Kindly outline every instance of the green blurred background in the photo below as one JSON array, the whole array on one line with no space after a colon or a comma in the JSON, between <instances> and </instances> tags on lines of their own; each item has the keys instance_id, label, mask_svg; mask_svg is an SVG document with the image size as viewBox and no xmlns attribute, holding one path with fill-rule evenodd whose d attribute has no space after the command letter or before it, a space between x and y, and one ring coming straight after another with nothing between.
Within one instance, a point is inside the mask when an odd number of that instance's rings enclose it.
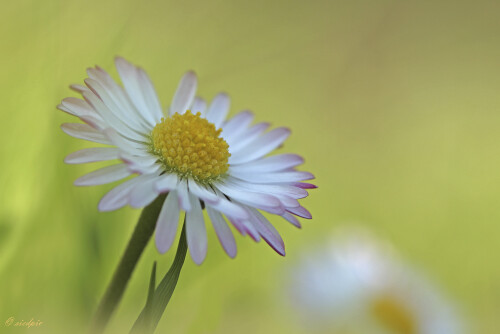
<instances>
[{"instance_id":1,"label":"green blurred background","mask_svg":"<svg viewBox=\"0 0 500 334\"><path fill-rule=\"evenodd\" d=\"M347 1L184 1L3 1L0 25L0 83L1 163L0 184L0 332L21 333L23 329L5 328L2 323L11 316L19 320L40 319L44 326L26 331L41 333L83 333L140 213L128 208L110 213L97 213L97 201L112 185L79 189L71 184L75 178L97 167L63 165L64 156L89 144L65 135L58 126L74 119L54 108L63 97L75 95L66 86L84 81L86 68L98 63L116 77L112 58L118 54L148 70L164 106L168 105L180 77L187 69L194 69L200 78L199 95L209 98L222 89L232 96L232 114L247 107L255 111L258 120L291 127L293 132L282 151L301 153L307 159L303 169L312 171L320 188L303 201L315 217L299 231L279 218L271 219L286 240L287 256L282 259L266 245L237 236L238 255L233 261L224 254L211 227L207 260L199 268L188 257L177 289L158 330L162 333L306 333L281 297L282 274L307 248L325 241L325 235L352 222L366 226L394 244L407 260L423 269L460 308L473 333L498 333L498 313L500 309L499 223L500 173L499 141L500 109L500 4L496 1L459 2ZM152 262L157 259L160 276L169 268L174 252L160 256L151 242L139 265L109 329L113 333L127 332L143 306Z\"/></svg>"}]
</instances>

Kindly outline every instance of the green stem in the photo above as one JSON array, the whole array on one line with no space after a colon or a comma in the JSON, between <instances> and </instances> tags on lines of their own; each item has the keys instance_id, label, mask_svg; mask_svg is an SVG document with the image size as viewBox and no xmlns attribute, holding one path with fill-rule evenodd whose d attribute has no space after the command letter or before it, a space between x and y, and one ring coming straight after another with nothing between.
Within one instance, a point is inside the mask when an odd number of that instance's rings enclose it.
<instances>
[{"instance_id":1,"label":"green stem","mask_svg":"<svg viewBox=\"0 0 500 334\"><path fill-rule=\"evenodd\" d=\"M174 291L180 275L181 270L183 266L187 251L186 228L184 223L176 254L173 262L170 268L154 292L153 296L149 298L145 306L131 329L130 334L153 334L169 302Z\"/></svg>"},{"instance_id":2,"label":"green stem","mask_svg":"<svg viewBox=\"0 0 500 334\"><path fill-rule=\"evenodd\" d=\"M146 207L143 210L131 238L109 285L100 303L90 328L90 333L95 334L103 333L114 311L118 305L122 297L128 282L133 272L138 261L150 239L155 229L156 222L160 212L161 208L166 196L161 194L156 200Z\"/></svg>"}]
</instances>

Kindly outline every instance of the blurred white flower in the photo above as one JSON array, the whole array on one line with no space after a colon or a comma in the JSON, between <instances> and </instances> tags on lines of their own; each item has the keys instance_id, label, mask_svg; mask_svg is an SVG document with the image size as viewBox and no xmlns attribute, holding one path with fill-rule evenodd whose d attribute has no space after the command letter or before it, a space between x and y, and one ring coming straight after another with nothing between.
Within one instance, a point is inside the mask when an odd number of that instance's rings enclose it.
<instances>
[{"instance_id":1,"label":"blurred white flower","mask_svg":"<svg viewBox=\"0 0 500 334\"><path fill-rule=\"evenodd\" d=\"M402 262L388 245L376 241L366 233L359 231L355 233L351 231L332 238L328 245L312 254L304 254L304 258L288 275L290 281L288 285L292 299L294 309L297 310L310 330L332 333L409 334L455 334L463 332L452 306L445 301L434 287L410 267Z\"/></svg>"}]
</instances>

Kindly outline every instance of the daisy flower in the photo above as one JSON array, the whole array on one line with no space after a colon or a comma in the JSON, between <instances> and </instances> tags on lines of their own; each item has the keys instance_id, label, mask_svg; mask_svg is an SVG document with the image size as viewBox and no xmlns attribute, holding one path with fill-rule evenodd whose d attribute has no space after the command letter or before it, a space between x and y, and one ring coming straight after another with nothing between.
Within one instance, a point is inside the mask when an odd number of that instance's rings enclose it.
<instances>
[{"instance_id":1,"label":"daisy flower","mask_svg":"<svg viewBox=\"0 0 500 334\"><path fill-rule=\"evenodd\" d=\"M336 236L328 246L316 253L308 255L292 272L286 274L290 279L289 288L294 307L304 319L308 327L314 327L320 331L327 330L332 333L414 334L455 334L462 333L462 328L453 308L430 283L418 274L415 270L399 260L391 248L376 241L364 233L350 233L340 236Z\"/></svg>"},{"instance_id":2,"label":"daisy flower","mask_svg":"<svg viewBox=\"0 0 500 334\"><path fill-rule=\"evenodd\" d=\"M311 215L297 200L308 195L307 190L316 186L302 181L314 178L311 173L295 170L304 161L300 156L293 154L267 155L282 145L291 132L286 128L269 129L269 123L251 124L254 116L250 111L243 111L228 120L229 98L224 92L216 95L209 105L202 99L196 96L197 78L194 72L187 72L181 80L169 107L163 110L151 80L144 71L121 58L116 58L115 64L123 86L118 85L101 67L87 69L88 78L84 80L86 86L76 85L69 86L84 98L64 98L58 108L79 118L83 123L62 123L62 130L71 136L109 146L83 149L66 156L65 163L76 164L117 159L118 163L96 170L77 179L74 185L81 186L99 185L127 179L105 194L99 203L99 211L110 211L129 205L135 208L145 207L161 194L168 193L158 218L155 233L155 242L159 252L164 253L170 248L174 240L182 212L185 212L186 236L191 256L195 263L202 264L207 252L207 236L203 213L205 208L224 250L233 258L236 254L236 244L226 219L243 235L248 235L256 241L263 239L279 254L285 255L284 243L278 232L260 211L280 216L299 228L298 217L310 219Z\"/></svg>"}]
</instances>

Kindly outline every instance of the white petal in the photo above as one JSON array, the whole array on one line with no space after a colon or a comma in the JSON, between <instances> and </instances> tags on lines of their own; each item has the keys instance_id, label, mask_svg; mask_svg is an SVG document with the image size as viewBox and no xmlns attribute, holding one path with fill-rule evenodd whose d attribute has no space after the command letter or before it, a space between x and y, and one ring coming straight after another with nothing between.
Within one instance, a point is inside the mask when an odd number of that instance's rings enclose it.
<instances>
[{"instance_id":1,"label":"white petal","mask_svg":"<svg viewBox=\"0 0 500 334\"><path fill-rule=\"evenodd\" d=\"M235 152L229 159L229 164L240 164L248 162L259 158L269 153L275 149L280 145L286 140L290 134L290 130L286 128L276 128L263 135L248 145Z\"/></svg>"},{"instance_id":2,"label":"white petal","mask_svg":"<svg viewBox=\"0 0 500 334\"><path fill-rule=\"evenodd\" d=\"M132 138L144 139L144 135L137 136L137 133L147 133L150 128L142 123L138 111L125 111L129 108L124 108L117 105L115 101L117 98L113 99L109 92L102 85L99 81L89 78L84 81L93 92L85 92L82 94L85 99L102 118L106 120L106 122L114 127L115 123L119 123L115 126L122 128L127 128L129 133L132 128L135 134ZM128 107L133 109L133 106Z\"/></svg>"},{"instance_id":3,"label":"white petal","mask_svg":"<svg viewBox=\"0 0 500 334\"><path fill-rule=\"evenodd\" d=\"M234 136L230 138L225 138L229 146L229 152L232 154L237 152L243 148L257 140L259 137L270 125L269 123L259 123L255 125L244 131L239 132L239 134Z\"/></svg>"},{"instance_id":4,"label":"white petal","mask_svg":"<svg viewBox=\"0 0 500 334\"><path fill-rule=\"evenodd\" d=\"M238 135L251 124L254 116L250 111L242 111L233 117L229 120L222 126L223 130L222 132L222 136L228 143L231 142L234 137Z\"/></svg>"},{"instance_id":5,"label":"white petal","mask_svg":"<svg viewBox=\"0 0 500 334\"><path fill-rule=\"evenodd\" d=\"M194 72L190 71L185 74L182 78L180 82L174 95L170 109L170 116L176 113L183 114L187 111L189 107L192 103L196 92L197 86L197 78Z\"/></svg>"},{"instance_id":6,"label":"white petal","mask_svg":"<svg viewBox=\"0 0 500 334\"><path fill-rule=\"evenodd\" d=\"M267 157L244 164L237 165L235 166L231 166L231 169L240 172L253 172L257 173L268 172L273 172L282 171L299 165L303 163L304 159L300 156L295 154L281 154Z\"/></svg>"},{"instance_id":7,"label":"white petal","mask_svg":"<svg viewBox=\"0 0 500 334\"><path fill-rule=\"evenodd\" d=\"M215 189L218 198L217 202L213 203L205 202L206 206L210 206L224 214L229 218L233 218L243 220L249 218L247 211L240 205L230 201L226 199L226 197L217 189Z\"/></svg>"},{"instance_id":8,"label":"white petal","mask_svg":"<svg viewBox=\"0 0 500 334\"><path fill-rule=\"evenodd\" d=\"M141 155L141 156L129 154L128 153L120 152L120 158L121 158L127 162L134 163L146 166L150 166L156 163L157 161L157 157L152 155Z\"/></svg>"},{"instance_id":9,"label":"white petal","mask_svg":"<svg viewBox=\"0 0 500 334\"><path fill-rule=\"evenodd\" d=\"M101 211L112 211L122 207L128 204L128 195L132 188L143 180L145 176L138 176L122 183L117 186L111 190L103 196L99 203L98 209Z\"/></svg>"},{"instance_id":10,"label":"white petal","mask_svg":"<svg viewBox=\"0 0 500 334\"><path fill-rule=\"evenodd\" d=\"M156 189L160 192L166 192L171 191L176 189L178 184L178 178L176 174L166 174L161 176L158 180L155 185ZM177 194L174 195L177 196Z\"/></svg>"},{"instance_id":11,"label":"white petal","mask_svg":"<svg viewBox=\"0 0 500 334\"><path fill-rule=\"evenodd\" d=\"M211 204L215 204L220 201L220 199L214 192L207 189L203 186L199 185L197 182L190 178L189 183L189 191L199 198L206 202Z\"/></svg>"},{"instance_id":12,"label":"white petal","mask_svg":"<svg viewBox=\"0 0 500 334\"><path fill-rule=\"evenodd\" d=\"M120 159L127 164L130 170L135 173L144 174L153 174L161 168L157 161L155 157L149 156L135 156L125 153L120 153Z\"/></svg>"},{"instance_id":13,"label":"white petal","mask_svg":"<svg viewBox=\"0 0 500 334\"><path fill-rule=\"evenodd\" d=\"M67 134L73 137L103 144L112 145L111 141L102 133L99 131L86 124L76 123L63 123L60 128Z\"/></svg>"},{"instance_id":14,"label":"white petal","mask_svg":"<svg viewBox=\"0 0 500 334\"><path fill-rule=\"evenodd\" d=\"M192 195L190 195L189 198L191 210L186 212L186 236L189 250L192 258L195 263L199 265L202 263L206 256L207 248L207 237L205 224L200 203L198 199Z\"/></svg>"},{"instance_id":15,"label":"white petal","mask_svg":"<svg viewBox=\"0 0 500 334\"><path fill-rule=\"evenodd\" d=\"M220 128L227 115L229 111L230 101L229 97L224 93L218 93L210 105L206 118L207 120L215 125L216 129Z\"/></svg>"},{"instance_id":16,"label":"white petal","mask_svg":"<svg viewBox=\"0 0 500 334\"><path fill-rule=\"evenodd\" d=\"M296 207L300 206L296 195L297 191L304 191L302 189L290 186L275 185L261 184L254 184L229 177L225 181L226 184L240 191L250 191L263 194L268 194L274 196L280 200L284 207ZM304 196L299 196L300 198Z\"/></svg>"},{"instance_id":17,"label":"white petal","mask_svg":"<svg viewBox=\"0 0 500 334\"><path fill-rule=\"evenodd\" d=\"M158 251L162 254L168 251L172 245L175 238L178 227L180 214L180 209L178 205L178 201L176 191L171 191L167 196L163 205L159 216L157 222L155 233L155 241Z\"/></svg>"},{"instance_id":18,"label":"white petal","mask_svg":"<svg viewBox=\"0 0 500 334\"><path fill-rule=\"evenodd\" d=\"M226 222L222 216L219 212L207 206L207 212L212 222L215 231L221 244L228 255L233 258L235 257L237 251L236 244L233 234Z\"/></svg>"},{"instance_id":19,"label":"white petal","mask_svg":"<svg viewBox=\"0 0 500 334\"><path fill-rule=\"evenodd\" d=\"M76 116L74 112L73 112L63 105L62 104L58 104L56 108L69 114L72 115Z\"/></svg>"},{"instance_id":20,"label":"white petal","mask_svg":"<svg viewBox=\"0 0 500 334\"><path fill-rule=\"evenodd\" d=\"M136 185L131 191L129 195L129 203L131 207L137 208L141 208L146 206L153 202L157 198L159 194L156 190L153 185L158 178L157 176L149 176L146 180Z\"/></svg>"},{"instance_id":21,"label":"white petal","mask_svg":"<svg viewBox=\"0 0 500 334\"><path fill-rule=\"evenodd\" d=\"M300 206L299 202L295 199L285 195L273 195L275 196L279 199L285 208L290 208L294 207L296 208Z\"/></svg>"},{"instance_id":22,"label":"white petal","mask_svg":"<svg viewBox=\"0 0 500 334\"><path fill-rule=\"evenodd\" d=\"M150 153L147 152L147 148L142 144L127 139L122 136L115 130L111 128L108 128L102 131L106 136L112 143L114 145L120 148L122 151L132 155L145 156L150 156Z\"/></svg>"},{"instance_id":23,"label":"white petal","mask_svg":"<svg viewBox=\"0 0 500 334\"><path fill-rule=\"evenodd\" d=\"M81 120L89 125L93 128L99 131L102 131L109 126L107 124L105 121L101 120L101 117L97 114L95 114L96 117L88 115L84 115L80 117Z\"/></svg>"},{"instance_id":24,"label":"white petal","mask_svg":"<svg viewBox=\"0 0 500 334\"><path fill-rule=\"evenodd\" d=\"M73 182L77 186L88 186L105 184L114 182L122 179L132 174L128 169L126 165L120 162L119 164L108 166L97 170L82 176Z\"/></svg>"},{"instance_id":25,"label":"white petal","mask_svg":"<svg viewBox=\"0 0 500 334\"><path fill-rule=\"evenodd\" d=\"M264 173L246 172L242 172L232 169L230 175L236 178L252 183L279 183L294 182L306 180L314 179L314 177L311 173L302 171L288 171L284 172Z\"/></svg>"},{"instance_id":26,"label":"white petal","mask_svg":"<svg viewBox=\"0 0 500 334\"><path fill-rule=\"evenodd\" d=\"M259 242L261 239L260 235L255 227L250 221L251 220L245 220L241 222L243 223L242 224L248 234L255 242Z\"/></svg>"},{"instance_id":27,"label":"white petal","mask_svg":"<svg viewBox=\"0 0 500 334\"><path fill-rule=\"evenodd\" d=\"M232 218L228 216L227 218L238 231L244 236L248 234L255 242L259 242L261 238L258 232L251 222L249 221L250 217L250 213L247 212L248 216L248 219L243 220L237 219ZM247 211L246 207L244 211Z\"/></svg>"},{"instance_id":28,"label":"white petal","mask_svg":"<svg viewBox=\"0 0 500 334\"><path fill-rule=\"evenodd\" d=\"M115 115L111 111L104 103L101 99L92 92L84 92L83 95L85 99L94 109L105 121L108 125L124 136L134 140L146 140L145 136L134 132L131 128ZM86 79L85 81L90 88L97 92L98 91L102 94L104 94L102 87L94 80L90 79Z\"/></svg>"},{"instance_id":29,"label":"white petal","mask_svg":"<svg viewBox=\"0 0 500 334\"><path fill-rule=\"evenodd\" d=\"M92 108L86 101L73 97L69 97L62 100L61 105L65 108L64 112L65 111L77 117L88 116L100 117Z\"/></svg>"},{"instance_id":30,"label":"white petal","mask_svg":"<svg viewBox=\"0 0 500 334\"><path fill-rule=\"evenodd\" d=\"M150 87L142 87L144 84L144 79L140 73L139 69L121 57L117 57L115 60L115 64L126 91L130 99L136 108L146 120L150 126L154 126L159 119L161 119L161 110L155 110L147 100L151 95L155 95L157 93L153 92L145 96L143 90L144 89L150 89Z\"/></svg>"},{"instance_id":31,"label":"white petal","mask_svg":"<svg viewBox=\"0 0 500 334\"><path fill-rule=\"evenodd\" d=\"M228 219L231 223L236 229L240 234L244 236L247 235L247 231L243 225L243 220L235 219L236 218L227 217Z\"/></svg>"},{"instance_id":32,"label":"white petal","mask_svg":"<svg viewBox=\"0 0 500 334\"><path fill-rule=\"evenodd\" d=\"M230 176L225 179L226 183L238 189L256 192L261 193L266 193L276 195L284 195L296 199L307 197L308 193L307 191L301 188L294 186L286 184L267 184L253 183L242 180Z\"/></svg>"},{"instance_id":33,"label":"white petal","mask_svg":"<svg viewBox=\"0 0 500 334\"><path fill-rule=\"evenodd\" d=\"M81 94L82 93L86 91L89 91L88 88L82 85L78 84L73 84L69 86L69 87L76 92Z\"/></svg>"},{"instance_id":34,"label":"white petal","mask_svg":"<svg viewBox=\"0 0 500 334\"><path fill-rule=\"evenodd\" d=\"M70 154L65 158L64 162L70 164L76 164L87 163L91 162L104 161L118 159L119 154L120 150L118 148L110 147L96 147L92 148L88 148L77 151Z\"/></svg>"},{"instance_id":35,"label":"white petal","mask_svg":"<svg viewBox=\"0 0 500 334\"><path fill-rule=\"evenodd\" d=\"M146 105L147 105L148 109L153 115L153 116L158 123L164 115L156 92L154 86L151 81L149 77L143 69L138 68L138 74L139 84L141 88L142 92L142 96Z\"/></svg>"},{"instance_id":36,"label":"white petal","mask_svg":"<svg viewBox=\"0 0 500 334\"><path fill-rule=\"evenodd\" d=\"M298 219L293 215L287 212L286 213L282 215L282 217L295 226L299 228L301 228L301 225Z\"/></svg>"},{"instance_id":37,"label":"white petal","mask_svg":"<svg viewBox=\"0 0 500 334\"><path fill-rule=\"evenodd\" d=\"M312 217L312 216L308 210L301 206L298 207L288 208L285 210L297 216L307 219L311 219Z\"/></svg>"},{"instance_id":38,"label":"white petal","mask_svg":"<svg viewBox=\"0 0 500 334\"><path fill-rule=\"evenodd\" d=\"M178 193L179 206L185 211L187 211L191 210L191 205L190 205L188 188L187 181L185 180L181 180L178 185L177 189Z\"/></svg>"},{"instance_id":39,"label":"white petal","mask_svg":"<svg viewBox=\"0 0 500 334\"><path fill-rule=\"evenodd\" d=\"M96 65L96 69L92 68L87 70L89 77L99 82L107 92L106 96L99 96L116 116L140 131L147 132L151 130L151 126L147 122L141 114L135 107L126 94L121 86L120 86L111 78L107 72Z\"/></svg>"},{"instance_id":40,"label":"white petal","mask_svg":"<svg viewBox=\"0 0 500 334\"><path fill-rule=\"evenodd\" d=\"M230 197L250 206L269 212L275 214L282 214L286 211L280 200L274 196L267 194L257 193L246 191L242 191L228 185L221 183L216 185L222 192Z\"/></svg>"},{"instance_id":41,"label":"white petal","mask_svg":"<svg viewBox=\"0 0 500 334\"><path fill-rule=\"evenodd\" d=\"M130 170L134 173L147 175L154 174L161 172L162 168L160 164L156 164L149 166L142 165L134 163L126 162L124 161L127 165L129 169Z\"/></svg>"},{"instance_id":42,"label":"white petal","mask_svg":"<svg viewBox=\"0 0 500 334\"><path fill-rule=\"evenodd\" d=\"M204 99L197 97L196 97L193 102L191 107L191 111L194 115L195 114L199 111L202 117L205 115L206 109L206 103Z\"/></svg>"},{"instance_id":43,"label":"white petal","mask_svg":"<svg viewBox=\"0 0 500 334\"><path fill-rule=\"evenodd\" d=\"M259 212L253 208L249 208L249 209L253 215L253 219L251 221L265 241L278 253L283 256L285 255L285 246L283 241L279 233L269 221Z\"/></svg>"},{"instance_id":44,"label":"white petal","mask_svg":"<svg viewBox=\"0 0 500 334\"><path fill-rule=\"evenodd\" d=\"M319 188L315 185L310 183L300 182L290 182L289 185L303 189L314 189Z\"/></svg>"}]
</instances>

